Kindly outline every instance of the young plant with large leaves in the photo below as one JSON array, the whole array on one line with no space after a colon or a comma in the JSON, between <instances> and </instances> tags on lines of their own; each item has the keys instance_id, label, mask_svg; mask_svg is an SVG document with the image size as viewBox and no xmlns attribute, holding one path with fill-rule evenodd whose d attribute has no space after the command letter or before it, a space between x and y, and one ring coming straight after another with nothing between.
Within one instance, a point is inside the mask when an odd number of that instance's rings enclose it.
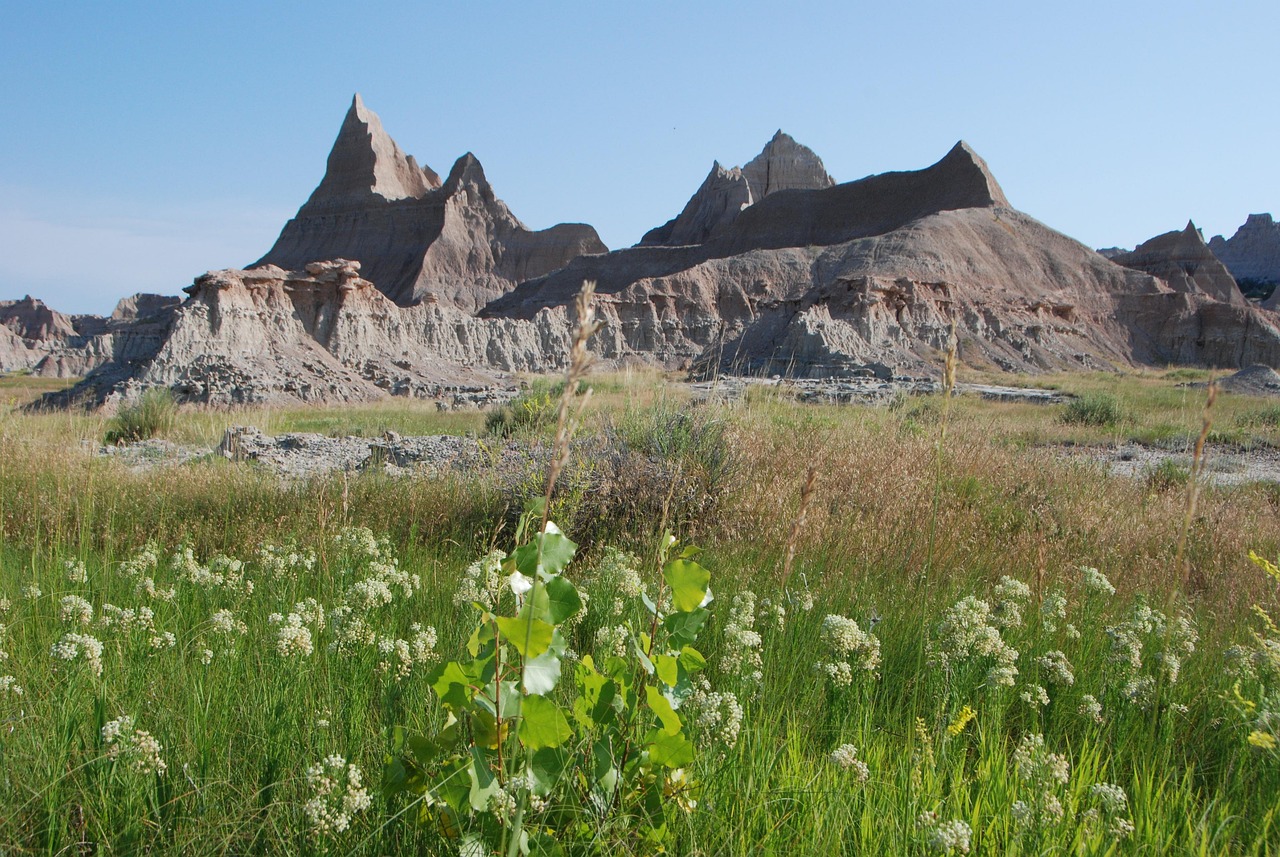
<instances>
[{"instance_id":1,"label":"young plant with large leaves","mask_svg":"<svg viewBox=\"0 0 1280 857\"><path fill-rule=\"evenodd\" d=\"M697 548L681 549L673 535L665 535L658 549L656 598L641 595L647 614L640 627L629 627L625 657L613 652L569 661L568 626L584 605L578 590L565 574L577 546L551 522L527 539L533 521L542 521L542 508L530 508L517 531L518 546L502 562L512 597L501 600L506 610L474 603L478 618L462 659L439 664L428 676L441 707L442 726L429 736L397 728L383 786L388 796L407 795L416 801L416 819L435 826L466 855L599 853L624 841L631 850L661 851L672 813L693 810L696 786L684 772L695 760L695 747L680 716L681 703L693 689L690 677L706 667L706 660L693 645L708 616L710 573L696 562Z\"/></svg>"}]
</instances>

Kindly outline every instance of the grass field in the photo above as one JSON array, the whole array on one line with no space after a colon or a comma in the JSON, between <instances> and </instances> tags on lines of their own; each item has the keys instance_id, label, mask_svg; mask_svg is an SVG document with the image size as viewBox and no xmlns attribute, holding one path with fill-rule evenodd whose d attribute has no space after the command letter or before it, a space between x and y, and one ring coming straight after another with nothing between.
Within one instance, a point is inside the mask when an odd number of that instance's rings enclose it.
<instances>
[{"instance_id":1,"label":"grass field","mask_svg":"<svg viewBox=\"0 0 1280 857\"><path fill-rule=\"evenodd\" d=\"M0 378L0 854L501 853L518 825L529 854L1270 854L1280 851L1280 574L1259 559L1280 557L1280 492L1273 483L1200 490L1188 526L1186 482L1118 479L1058 454L1063 445L1132 440L1189 449L1202 427L1204 374L1182 371L1040 377L1034 383L1106 399L1106 422L1065 422L1066 407L927 397L880 408L796 405L767 390L728 405L692 405L683 388L652 372L601 376L550 512L578 550L544 586L571 580L584 605L554 615L557 683L506 727L480 711L487 686L500 698L530 686L521 640L501 623L518 605L501 558L520 544L515 520L540 483L489 478L393 479L370 472L288 483L254 466L213 459L137 473L92 452L110 428L105 416L19 412L49 381ZM485 433L484 413L439 413L430 403L396 402L365 407L179 411L168 438L211 446L229 425L336 434ZM1210 443L1266 449L1280 443L1280 421L1268 401L1222 394L1211 409ZM667 528L710 573L711 602L686 604L688 584L662 545ZM569 730L551 739L531 729L549 704ZM670 630L699 616L693 644Z\"/></svg>"}]
</instances>

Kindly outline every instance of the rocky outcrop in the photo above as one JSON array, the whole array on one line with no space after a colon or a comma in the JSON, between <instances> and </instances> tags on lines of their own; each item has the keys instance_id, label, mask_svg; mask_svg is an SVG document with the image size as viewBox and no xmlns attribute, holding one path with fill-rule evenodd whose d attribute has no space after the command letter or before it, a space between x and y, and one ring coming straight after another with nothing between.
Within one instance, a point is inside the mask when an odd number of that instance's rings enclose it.
<instances>
[{"instance_id":1,"label":"rocky outcrop","mask_svg":"<svg viewBox=\"0 0 1280 857\"><path fill-rule=\"evenodd\" d=\"M121 300L110 317L64 314L29 296L17 301L0 301L0 365L0 371L29 371L39 376L66 378L82 376L101 365L131 352L131 343L154 328L155 321L180 303L177 298L146 294L138 294Z\"/></svg>"},{"instance_id":2,"label":"rocky outcrop","mask_svg":"<svg viewBox=\"0 0 1280 857\"><path fill-rule=\"evenodd\" d=\"M361 261L363 275L395 302L404 306L432 301L472 312L522 282L557 269L576 256L607 251L593 228L583 224L563 224L535 232L526 228L496 196L478 160L469 153L458 159L443 184L431 169L417 165L384 131L379 119L356 94L330 155L324 179L292 220L287 223L272 249L250 267L276 266L296 270L315 260L341 258Z\"/></svg>"},{"instance_id":3,"label":"rocky outcrop","mask_svg":"<svg viewBox=\"0 0 1280 857\"><path fill-rule=\"evenodd\" d=\"M1160 277L1176 291L1194 294L1204 294L1231 305L1245 307L1247 301L1226 266L1214 255L1193 222L1189 221L1183 231L1172 231L1155 237L1141 244L1131 252L1119 254L1111 257L1115 263Z\"/></svg>"},{"instance_id":4,"label":"rocky outcrop","mask_svg":"<svg viewBox=\"0 0 1280 857\"><path fill-rule=\"evenodd\" d=\"M1149 273L1123 268L1012 208L982 158L961 142L939 162L921 171L885 174L825 189L779 192L754 203L698 246L643 246L573 261L565 269L523 285L487 307L484 315L527 317L546 306L567 305L583 279L595 279L601 308L621 354L646 354L666 365L725 371L811 377L871 372L910 375L937 372L953 318L958 324L961 359L972 367L1027 372L1169 362L1238 366L1243 361L1275 361L1280 338L1274 319L1225 294L1230 278L1186 276L1176 287Z\"/></svg>"},{"instance_id":5,"label":"rocky outcrop","mask_svg":"<svg viewBox=\"0 0 1280 857\"><path fill-rule=\"evenodd\" d=\"M1229 240L1215 235L1209 243L1210 249L1226 266L1234 278L1243 285L1255 285L1271 287L1280 283L1280 223L1275 222L1269 213L1259 214L1250 214L1245 222ZM1270 304L1275 305L1274 296Z\"/></svg>"},{"instance_id":6,"label":"rocky outcrop","mask_svg":"<svg viewBox=\"0 0 1280 857\"><path fill-rule=\"evenodd\" d=\"M772 193L783 190L809 190L829 188L836 183L826 172L821 160L814 152L779 130L762 151L743 168L726 169L716 162L707 178L677 217L645 234L639 246L677 246L702 244L725 232L743 210Z\"/></svg>"},{"instance_id":7,"label":"rocky outcrop","mask_svg":"<svg viewBox=\"0 0 1280 857\"><path fill-rule=\"evenodd\" d=\"M43 405L112 405L150 387L166 386L182 401L221 405L259 403L368 401L396 394L432 398L449 407L455 402L484 400L488 390L511 385L504 374L516 371L549 371L560 366L568 351L569 321L564 310L548 310L531 321L481 320L439 303L399 308L359 274L359 262L344 260L310 263L302 271L288 271L272 266L246 270L230 269L206 273L187 289L190 295L152 338L135 340L129 353L93 371L78 386L46 398Z\"/></svg>"}]
</instances>

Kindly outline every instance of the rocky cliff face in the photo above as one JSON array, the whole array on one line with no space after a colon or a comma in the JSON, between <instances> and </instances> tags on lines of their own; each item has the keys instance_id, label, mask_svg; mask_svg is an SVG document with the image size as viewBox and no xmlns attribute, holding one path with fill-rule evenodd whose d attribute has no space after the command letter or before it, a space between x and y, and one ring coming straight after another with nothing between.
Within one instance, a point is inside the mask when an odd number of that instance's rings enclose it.
<instances>
[{"instance_id":1,"label":"rocky cliff face","mask_svg":"<svg viewBox=\"0 0 1280 857\"><path fill-rule=\"evenodd\" d=\"M1209 248L1226 266L1234 278L1239 282L1272 286L1280 283L1280 225L1268 214L1250 214L1245 222L1229 240L1217 235L1209 241Z\"/></svg>"},{"instance_id":2,"label":"rocky cliff face","mask_svg":"<svg viewBox=\"0 0 1280 857\"><path fill-rule=\"evenodd\" d=\"M469 153L458 159L444 183L428 167L421 167L386 134L379 119L356 94L330 154L324 179L292 220L287 223L272 249L251 267L273 266L296 270L315 260L344 258L362 262L362 274L395 302L404 305L435 301L470 313L514 287L517 282L556 270L578 255L607 251L592 226L565 223L537 232L526 228L496 196L478 160Z\"/></svg>"},{"instance_id":3,"label":"rocky cliff face","mask_svg":"<svg viewBox=\"0 0 1280 857\"><path fill-rule=\"evenodd\" d=\"M1182 231L1172 231L1155 237L1139 245L1134 251L1109 257L1118 264L1160 277L1176 291L1206 295L1228 304L1243 307L1248 302L1228 270L1209 248L1199 230L1190 221Z\"/></svg>"}]
</instances>

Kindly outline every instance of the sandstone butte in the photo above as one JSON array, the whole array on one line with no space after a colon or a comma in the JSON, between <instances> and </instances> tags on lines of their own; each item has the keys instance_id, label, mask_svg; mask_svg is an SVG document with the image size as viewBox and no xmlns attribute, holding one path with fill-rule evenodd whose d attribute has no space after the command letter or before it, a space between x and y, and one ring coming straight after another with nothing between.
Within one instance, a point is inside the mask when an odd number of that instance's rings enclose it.
<instances>
[{"instance_id":1,"label":"sandstone butte","mask_svg":"<svg viewBox=\"0 0 1280 857\"><path fill-rule=\"evenodd\" d=\"M367 400L395 394L457 400L507 382L506 373L557 370L565 357L572 299L584 280L595 280L604 328L591 343L606 365L641 363L695 371L822 377L858 374L937 375L953 319L958 327L960 359L970 366L1016 372L1177 364L1231 367L1280 364L1280 315L1248 303L1193 227L1151 240L1116 263L1013 208L985 162L962 141L933 166L836 184L816 154L780 132L742 169L716 165L682 210L634 247L608 252L591 227L576 223L529 231L497 197L474 155L460 157L444 180L405 154L356 95L337 136L323 180L264 257L245 269L214 271L197 278L180 306L160 306L71 334L54 318L69 354L75 342L94 368L78 386L46 398L41 405L112 405L152 386L168 386L183 400L205 403ZM5 323L0 332L0 358L29 340L30 325Z\"/></svg>"}]
</instances>

